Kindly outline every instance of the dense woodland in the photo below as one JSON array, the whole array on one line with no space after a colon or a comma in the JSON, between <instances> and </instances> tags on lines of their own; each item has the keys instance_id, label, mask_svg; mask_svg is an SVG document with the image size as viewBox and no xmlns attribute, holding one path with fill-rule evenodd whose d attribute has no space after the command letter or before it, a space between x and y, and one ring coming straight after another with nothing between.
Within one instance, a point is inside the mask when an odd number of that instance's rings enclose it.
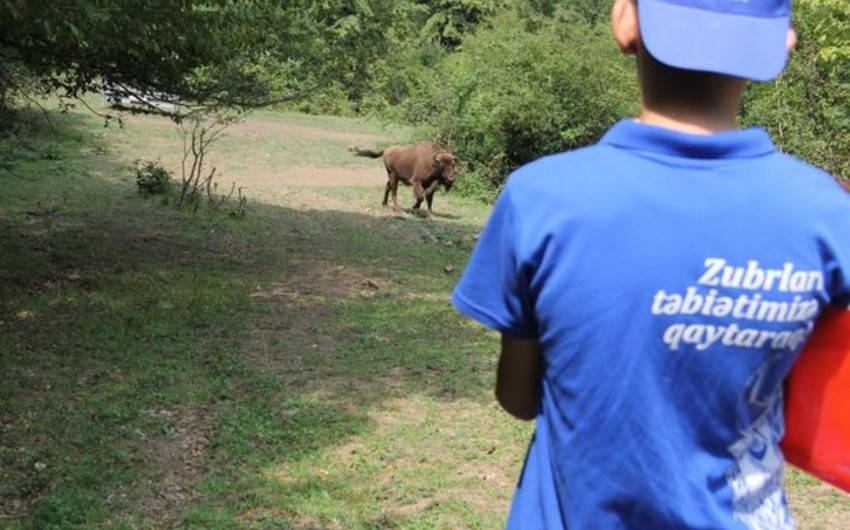
<instances>
[{"instance_id":1,"label":"dense woodland","mask_svg":"<svg viewBox=\"0 0 850 530\"><path fill-rule=\"evenodd\" d=\"M206 108L239 111L274 105L312 113L373 116L420 125L424 135L440 139L459 154L464 163L463 192L491 198L510 169L541 154L581 146L593 141L619 117L635 113L637 98L632 61L619 55L607 25L611 0L146 0L0 0L0 102L8 135L13 110L35 95L54 94L70 100L101 88L102 81L174 96ZM751 86L742 113L742 125L761 124L770 129L781 148L822 166L841 178L850 178L850 3L845 0L796 0L795 23L801 40L785 74L775 82Z\"/></svg>"}]
</instances>

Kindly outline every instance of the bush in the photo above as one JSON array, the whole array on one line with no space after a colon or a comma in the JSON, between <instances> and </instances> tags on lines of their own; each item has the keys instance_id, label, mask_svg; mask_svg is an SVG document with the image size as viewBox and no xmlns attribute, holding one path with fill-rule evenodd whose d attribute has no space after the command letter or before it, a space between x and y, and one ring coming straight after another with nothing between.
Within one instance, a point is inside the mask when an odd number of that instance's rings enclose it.
<instances>
[{"instance_id":1,"label":"bush","mask_svg":"<svg viewBox=\"0 0 850 530\"><path fill-rule=\"evenodd\" d=\"M170 190L173 177L171 173L158 162L137 160L133 165L138 191L145 196L166 194Z\"/></svg>"},{"instance_id":2,"label":"bush","mask_svg":"<svg viewBox=\"0 0 850 530\"><path fill-rule=\"evenodd\" d=\"M493 18L490 26L466 40L461 50L445 59L422 92L408 102L406 106L431 123L443 142L449 145L463 161L467 175L480 181L473 188L477 195L483 187L494 195L508 173L520 165L546 154L593 144L617 119L636 113L638 98L633 62L621 56L606 25L594 26L571 11L559 7L553 18L533 17L518 23L516 12L507 11Z\"/></svg>"},{"instance_id":3,"label":"bush","mask_svg":"<svg viewBox=\"0 0 850 530\"><path fill-rule=\"evenodd\" d=\"M458 191L463 195L494 197L507 175L516 167L546 154L581 147L594 142L617 120L637 114L639 99L633 58L622 57L611 35L608 22L611 0L563 2L548 0L519 1L478 23L474 34L466 34L460 46L450 52L424 42L398 42L393 52L370 64L371 91L360 101L357 110L379 114L392 121L404 120L424 128L422 138L437 138L460 157ZM843 179L850 179L850 56L847 36L830 30L842 26L847 9L841 0L814 0L797 7L794 24L801 39L783 75L772 83L754 84L748 89L741 115L741 126L756 124L767 127L779 148L822 167Z\"/></svg>"},{"instance_id":4,"label":"bush","mask_svg":"<svg viewBox=\"0 0 850 530\"><path fill-rule=\"evenodd\" d=\"M752 85L747 94L742 111L742 125L760 125L767 129L780 149L821 167L843 179L850 178L850 81L844 68L835 68L821 57L822 48L817 39L817 19L809 15L808 11L800 9L794 23L799 35L798 45L791 54L785 72L777 79L770 83Z\"/></svg>"}]
</instances>

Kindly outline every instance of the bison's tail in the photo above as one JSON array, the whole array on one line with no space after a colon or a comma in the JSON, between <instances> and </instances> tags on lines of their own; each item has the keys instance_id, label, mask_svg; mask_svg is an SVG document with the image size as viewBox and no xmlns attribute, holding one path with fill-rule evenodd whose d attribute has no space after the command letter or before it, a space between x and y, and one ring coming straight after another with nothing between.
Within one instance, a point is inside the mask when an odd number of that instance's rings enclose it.
<instances>
[{"instance_id":1,"label":"bison's tail","mask_svg":"<svg viewBox=\"0 0 850 530\"><path fill-rule=\"evenodd\" d=\"M385 150L375 151L365 149L361 149L353 146L349 148L349 151L353 152L355 156L359 156L373 158L381 158Z\"/></svg>"}]
</instances>

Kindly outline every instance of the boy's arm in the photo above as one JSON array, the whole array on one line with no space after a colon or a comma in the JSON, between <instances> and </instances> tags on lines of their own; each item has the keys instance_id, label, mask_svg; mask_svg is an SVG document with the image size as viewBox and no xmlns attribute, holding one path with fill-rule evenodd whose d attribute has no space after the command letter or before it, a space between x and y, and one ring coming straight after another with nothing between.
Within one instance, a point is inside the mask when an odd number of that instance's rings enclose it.
<instances>
[{"instance_id":1,"label":"boy's arm","mask_svg":"<svg viewBox=\"0 0 850 530\"><path fill-rule=\"evenodd\" d=\"M501 347L501 354L498 362L496 388L496 398L504 410L519 419L530 421L535 418L539 409L541 394L540 390L541 386L540 358L539 341L535 339L521 339L502 334Z\"/></svg>"}]
</instances>

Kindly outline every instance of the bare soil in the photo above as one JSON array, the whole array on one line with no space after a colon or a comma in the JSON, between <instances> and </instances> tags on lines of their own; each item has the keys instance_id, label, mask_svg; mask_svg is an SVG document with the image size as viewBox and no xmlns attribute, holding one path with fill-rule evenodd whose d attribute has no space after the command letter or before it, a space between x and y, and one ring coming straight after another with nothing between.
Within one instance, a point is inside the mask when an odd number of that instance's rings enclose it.
<instances>
[{"instance_id":1,"label":"bare soil","mask_svg":"<svg viewBox=\"0 0 850 530\"><path fill-rule=\"evenodd\" d=\"M245 154L236 164L216 158L216 149L212 148L211 160L217 168L221 177L216 179L222 185L232 182L245 189L257 192L265 198L279 196L291 187L325 187L372 186L381 191L386 180L386 174L381 160L375 160L372 168L304 165L284 165L274 164L277 157L258 149L256 153ZM252 145L265 138L278 138L282 144L288 139L303 141L328 141L343 142L347 146L372 146L384 140L382 136L366 133L356 133L252 119L229 126L225 132L227 140L238 145ZM162 161L179 175L181 154L180 145L172 140L161 139L157 152L165 153ZM149 116L131 116L125 120L131 124L146 124L161 127L165 122L162 118Z\"/></svg>"},{"instance_id":2,"label":"bare soil","mask_svg":"<svg viewBox=\"0 0 850 530\"><path fill-rule=\"evenodd\" d=\"M375 161L374 168L368 168L300 166L289 166L270 168L263 164L261 157L256 157L251 164L240 163L239 171L223 167L231 179L246 187L266 192L278 193L288 186L322 187L365 186L382 187L386 177L383 165L379 160ZM380 136L368 134L350 133L319 128L260 121L250 121L237 124L227 130L228 136L249 141L254 138L270 135L280 138L294 138L302 140L329 140L344 141L348 145L371 145L381 140Z\"/></svg>"}]
</instances>

